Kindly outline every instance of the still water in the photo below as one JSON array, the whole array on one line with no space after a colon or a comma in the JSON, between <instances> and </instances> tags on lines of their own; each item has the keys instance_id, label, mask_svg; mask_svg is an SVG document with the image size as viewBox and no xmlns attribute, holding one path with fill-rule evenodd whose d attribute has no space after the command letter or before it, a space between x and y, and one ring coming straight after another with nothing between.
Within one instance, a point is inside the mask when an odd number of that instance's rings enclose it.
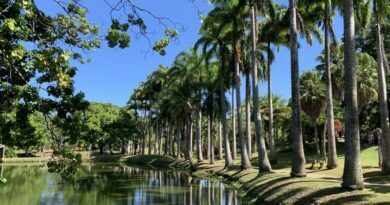
<instances>
[{"instance_id":1,"label":"still water","mask_svg":"<svg viewBox=\"0 0 390 205\"><path fill-rule=\"evenodd\" d=\"M143 168L112 166L102 166L92 165L84 166L77 181L73 183L65 183L58 175L49 173L44 165L24 165L12 166L0 165L3 176L9 181L4 185L0 185L0 204L3 205L113 205L155 205L159 204L170 205L236 205L243 204L236 190L218 181L195 178L181 172L152 170Z\"/></svg>"}]
</instances>

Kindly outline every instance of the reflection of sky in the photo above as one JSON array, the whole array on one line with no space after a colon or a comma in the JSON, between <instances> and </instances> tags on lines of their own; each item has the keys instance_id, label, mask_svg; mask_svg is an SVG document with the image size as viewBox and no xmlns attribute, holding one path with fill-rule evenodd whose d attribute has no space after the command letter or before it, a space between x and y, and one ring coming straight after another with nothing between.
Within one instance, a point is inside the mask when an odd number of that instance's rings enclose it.
<instances>
[{"instance_id":1,"label":"reflection of sky","mask_svg":"<svg viewBox=\"0 0 390 205\"><path fill-rule=\"evenodd\" d=\"M215 205L222 204L240 204L240 200L237 196L237 191L227 187L223 184L217 181L212 181L205 179L198 179L179 172L148 170L128 167L108 166L85 166L76 182L71 184L63 182L58 175L48 173L47 168L41 168L37 166L5 166L4 171L4 175L9 181L4 189L0 189L0 204L31 205L72 205L76 204L85 205L120 205L124 204L129 205L170 204L190 205L207 204Z\"/></svg>"}]
</instances>

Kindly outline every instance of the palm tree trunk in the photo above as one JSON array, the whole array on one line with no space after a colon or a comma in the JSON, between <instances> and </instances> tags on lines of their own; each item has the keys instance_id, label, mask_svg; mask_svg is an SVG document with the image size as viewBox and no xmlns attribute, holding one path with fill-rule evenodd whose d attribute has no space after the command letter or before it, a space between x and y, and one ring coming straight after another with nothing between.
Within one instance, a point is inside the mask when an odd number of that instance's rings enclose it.
<instances>
[{"instance_id":1,"label":"palm tree trunk","mask_svg":"<svg viewBox=\"0 0 390 205\"><path fill-rule=\"evenodd\" d=\"M210 164L214 164L214 145L213 128L213 116L212 112L210 112L209 117L209 122L210 136L210 140L209 140L210 142L208 148L210 154L209 158L210 162Z\"/></svg>"},{"instance_id":2,"label":"palm tree trunk","mask_svg":"<svg viewBox=\"0 0 390 205\"><path fill-rule=\"evenodd\" d=\"M210 112L207 117L207 153L206 157L208 157L205 159L210 159L211 149L210 151L211 143L211 121Z\"/></svg>"},{"instance_id":3,"label":"palm tree trunk","mask_svg":"<svg viewBox=\"0 0 390 205\"><path fill-rule=\"evenodd\" d=\"M325 22L325 54L326 80L326 114L327 122L328 144L328 150L327 169L333 169L338 166L337 153L335 134L334 121L333 101L332 84L331 78L330 61L329 36L329 12L330 14L329 0L325 0L326 11Z\"/></svg>"},{"instance_id":4,"label":"palm tree trunk","mask_svg":"<svg viewBox=\"0 0 390 205\"><path fill-rule=\"evenodd\" d=\"M218 150L219 154L218 152L218 158L216 159L221 160L222 158L223 147L222 143L223 145L222 129L222 124L221 119L219 119L218 128Z\"/></svg>"},{"instance_id":5,"label":"palm tree trunk","mask_svg":"<svg viewBox=\"0 0 390 205\"><path fill-rule=\"evenodd\" d=\"M355 29L353 0L343 0L344 14L344 64L345 74L344 78L345 82L344 88L345 92L345 138L346 148L345 161L342 186L349 189L364 189L362 171L360 161L360 147L359 128L358 113L357 90L355 63L355 57L356 53L355 48Z\"/></svg>"},{"instance_id":6,"label":"palm tree trunk","mask_svg":"<svg viewBox=\"0 0 390 205\"><path fill-rule=\"evenodd\" d=\"M238 132L240 141L241 155L241 168L243 169L247 169L251 167L251 164L248 155L245 139L243 134L242 117L241 97L240 88L240 66L237 55L236 53L235 72L235 76L236 88L237 108L238 128Z\"/></svg>"},{"instance_id":7,"label":"palm tree trunk","mask_svg":"<svg viewBox=\"0 0 390 205\"><path fill-rule=\"evenodd\" d=\"M180 157L181 153L181 130L179 125L178 124L176 129L177 143L177 153L176 158L179 159L180 159L181 155Z\"/></svg>"},{"instance_id":8,"label":"palm tree trunk","mask_svg":"<svg viewBox=\"0 0 390 205\"><path fill-rule=\"evenodd\" d=\"M156 122L155 135L154 150L154 154L158 154L158 139L160 135L159 130L159 124L160 123Z\"/></svg>"},{"instance_id":9,"label":"palm tree trunk","mask_svg":"<svg viewBox=\"0 0 390 205\"><path fill-rule=\"evenodd\" d=\"M326 131L327 127L328 121L325 117L325 121L323 129L322 138L322 144L321 142L322 148L322 159L326 161L325 162L327 161L327 156L326 143L326 139L327 129Z\"/></svg>"},{"instance_id":10,"label":"palm tree trunk","mask_svg":"<svg viewBox=\"0 0 390 205\"><path fill-rule=\"evenodd\" d=\"M232 99L232 103L231 107L232 113L232 146L232 157L234 161L236 158L237 153L236 152L236 122L235 105L235 99L234 95L235 87L236 86L234 81L233 79L232 92L232 96L231 94Z\"/></svg>"},{"instance_id":11,"label":"palm tree trunk","mask_svg":"<svg viewBox=\"0 0 390 205\"><path fill-rule=\"evenodd\" d=\"M222 133L224 141L225 147L225 166L232 166L233 164L232 156L231 155L229 141L227 135L227 128L226 111L225 92L224 79L222 75L220 78L220 83L221 101L221 113L222 129Z\"/></svg>"},{"instance_id":12,"label":"palm tree trunk","mask_svg":"<svg viewBox=\"0 0 390 205\"><path fill-rule=\"evenodd\" d=\"M292 109L292 122L291 126L292 148L293 152L292 163L291 176L296 177L302 177L306 176L305 163L305 156L304 152L302 135L301 122L301 113L300 115L301 108L300 104L299 77L298 51L297 32L297 27L296 0L290 0L290 41L291 63L291 75L292 101L291 105Z\"/></svg>"},{"instance_id":13,"label":"palm tree trunk","mask_svg":"<svg viewBox=\"0 0 390 205\"><path fill-rule=\"evenodd\" d=\"M173 148L174 144L173 145L174 140L173 133L174 135L174 131L172 126L170 126L168 140L169 138L168 142L169 140L169 152L168 150L169 154L167 155L174 156Z\"/></svg>"},{"instance_id":14,"label":"palm tree trunk","mask_svg":"<svg viewBox=\"0 0 390 205\"><path fill-rule=\"evenodd\" d=\"M185 120L186 126L186 145L185 156L185 160L189 160L191 164L192 154L191 145L192 141L191 130L190 113L187 113L185 118L187 119Z\"/></svg>"},{"instance_id":15,"label":"palm tree trunk","mask_svg":"<svg viewBox=\"0 0 390 205\"><path fill-rule=\"evenodd\" d=\"M202 146L201 131L201 125L202 115L201 111L200 102L196 111L196 129L197 153L198 162L204 161L203 160Z\"/></svg>"},{"instance_id":16,"label":"palm tree trunk","mask_svg":"<svg viewBox=\"0 0 390 205\"><path fill-rule=\"evenodd\" d=\"M382 172L385 174L390 174L390 136L389 117L389 113L387 99L386 81L385 77L384 64L382 52L382 47L380 46L382 41L381 34L381 26L377 21L376 29L377 51L377 61L378 83L378 93L380 109L381 123L381 127L382 133L381 137L383 149L382 150L383 161L382 166ZM375 18L378 18L377 13Z\"/></svg>"},{"instance_id":17,"label":"palm tree trunk","mask_svg":"<svg viewBox=\"0 0 390 205\"><path fill-rule=\"evenodd\" d=\"M259 108L258 83L257 67L256 56L256 48L257 38L256 40L257 31L256 8L252 1L251 7L252 41L252 83L253 97L254 115L255 127L255 131L257 142L257 146L259 158L259 172L268 172L272 171L272 169L268 159L264 138L262 131L261 122L261 117Z\"/></svg>"},{"instance_id":18,"label":"palm tree trunk","mask_svg":"<svg viewBox=\"0 0 390 205\"><path fill-rule=\"evenodd\" d=\"M252 151L251 132L251 123L250 99L251 92L250 83L250 76L248 73L246 76L246 95L245 99L246 115L246 138L247 142L248 154L249 158L252 159Z\"/></svg>"},{"instance_id":19,"label":"palm tree trunk","mask_svg":"<svg viewBox=\"0 0 390 205\"><path fill-rule=\"evenodd\" d=\"M315 120L313 120L314 136L315 140L316 152L317 157L320 158L321 156L320 146L319 143L320 143L319 141L318 134L317 125L317 121Z\"/></svg>"},{"instance_id":20,"label":"palm tree trunk","mask_svg":"<svg viewBox=\"0 0 390 205\"><path fill-rule=\"evenodd\" d=\"M152 149L152 133L153 135L152 128L152 118L150 110L149 113L149 121L148 125L149 123L148 127L149 131L148 135L149 133L148 150L148 155L151 155Z\"/></svg>"},{"instance_id":21,"label":"palm tree trunk","mask_svg":"<svg viewBox=\"0 0 390 205\"><path fill-rule=\"evenodd\" d=\"M268 96L269 116L269 121L268 128L270 143L270 162L272 163L276 163L277 161L275 145L273 121L273 100L271 82L271 57L270 55L271 51L270 42L268 42L267 47L267 53L268 51L267 58L267 64L268 70L267 68L268 80Z\"/></svg>"}]
</instances>

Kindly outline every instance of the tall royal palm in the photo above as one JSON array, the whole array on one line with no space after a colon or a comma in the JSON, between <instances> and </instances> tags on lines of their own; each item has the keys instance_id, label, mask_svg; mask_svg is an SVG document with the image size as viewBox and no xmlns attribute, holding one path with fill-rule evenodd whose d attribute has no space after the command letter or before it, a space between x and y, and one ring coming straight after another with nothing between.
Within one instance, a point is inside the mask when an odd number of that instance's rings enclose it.
<instances>
[{"instance_id":1,"label":"tall royal palm","mask_svg":"<svg viewBox=\"0 0 390 205\"><path fill-rule=\"evenodd\" d=\"M346 148L345 161L342 186L349 189L364 189L362 171L360 161L360 147L359 126L358 113L357 90L355 62L356 49L355 46L355 34L354 11L353 0L343 0L343 7L344 13L343 17L344 21L344 61L345 77L344 75L345 83L344 89L345 101L344 99L345 107L345 134Z\"/></svg>"},{"instance_id":2,"label":"tall royal palm","mask_svg":"<svg viewBox=\"0 0 390 205\"><path fill-rule=\"evenodd\" d=\"M384 67L384 51L382 50L383 46L383 41L381 31L381 26L384 22L386 12L389 12L390 8L390 4L384 0L373 0L374 7L374 11L376 27L376 37L377 59L378 85L378 93L380 109L381 123L382 138L381 138L383 162L382 167L382 172L385 174L390 174L390 135L389 114L387 97L386 82L386 75Z\"/></svg>"},{"instance_id":3,"label":"tall royal palm","mask_svg":"<svg viewBox=\"0 0 390 205\"><path fill-rule=\"evenodd\" d=\"M258 73L256 53L257 41L257 32L258 34L257 25L257 6L255 2L251 1L250 7L251 23L252 47L252 61L251 59L252 65L252 79L253 101L254 115L255 129L255 133L257 141L257 146L259 158L259 168L260 172L268 172L272 171L271 165L270 165L266 149L264 137L262 132L261 121L261 116L260 112L259 105Z\"/></svg>"},{"instance_id":4,"label":"tall royal palm","mask_svg":"<svg viewBox=\"0 0 390 205\"><path fill-rule=\"evenodd\" d=\"M332 80L330 64L330 53L329 34L333 34L331 35L334 36L332 27L331 14L331 9L330 0L325 0L324 32L325 45L325 67L326 73L325 71L326 83L326 111L327 125L328 147L327 164L327 168L330 169L336 168L338 165L336 144L334 123L333 97L332 88Z\"/></svg>"},{"instance_id":5,"label":"tall royal palm","mask_svg":"<svg viewBox=\"0 0 390 205\"><path fill-rule=\"evenodd\" d=\"M223 38L223 32L218 32L220 26L219 25L222 20L219 15L209 15L204 19L201 30L202 37L197 41L195 45L195 49L202 45L203 45L203 51L207 57L205 59L210 59L216 56L219 60L219 69L218 73L219 79L220 103L222 131L222 135L224 143L225 161L225 166L232 166L233 162L230 149L230 144L227 136L226 101L225 93L226 91L226 85L227 61L229 54L229 50Z\"/></svg>"},{"instance_id":6,"label":"tall royal palm","mask_svg":"<svg viewBox=\"0 0 390 205\"><path fill-rule=\"evenodd\" d=\"M301 108L300 104L299 79L298 49L297 32L297 0L290 0L289 4L290 20L290 41L291 63L291 76L292 100L291 104L292 110L292 121L291 125L292 145L293 152L292 163L291 176L296 177L301 177L306 176L305 163L305 156L303 146L303 142L301 130L301 114L300 112Z\"/></svg>"},{"instance_id":7,"label":"tall royal palm","mask_svg":"<svg viewBox=\"0 0 390 205\"><path fill-rule=\"evenodd\" d=\"M268 7L269 12L264 21L260 22L259 35L259 40L267 45L267 61L266 78L268 86L268 109L269 113L268 120L269 118L268 127L269 138L270 154L270 160L272 164L277 162L275 141L274 130L274 110L273 106L271 68L272 63L275 57L271 47L271 43L277 47L281 45L288 46L288 26L284 25L283 18L287 10L271 2Z\"/></svg>"}]
</instances>

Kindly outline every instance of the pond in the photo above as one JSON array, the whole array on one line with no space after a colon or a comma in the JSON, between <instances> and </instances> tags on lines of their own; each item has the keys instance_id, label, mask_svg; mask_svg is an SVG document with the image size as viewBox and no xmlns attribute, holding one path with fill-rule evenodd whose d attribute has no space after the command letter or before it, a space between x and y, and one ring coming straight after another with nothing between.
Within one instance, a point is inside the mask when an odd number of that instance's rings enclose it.
<instances>
[{"instance_id":1,"label":"pond","mask_svg":"<svg viewBox=\"0 0 390 205\"><path fill-rule=\"evenodd\" d=\"M107 165L85 165L82 169L77 181L73 183L66 183L57 175L48 172L46 166L42 165L26 165L8 166L0 164L4 176L9 181L4 185L0 185L0 204L9 205L109 205L155 205L160 204L171 205L175 204L182 205L236 205L243 204L236 190L218 181L192 177L184 173L172 171L153 170L144 168Z\"/></svg>"}]
</instances>

